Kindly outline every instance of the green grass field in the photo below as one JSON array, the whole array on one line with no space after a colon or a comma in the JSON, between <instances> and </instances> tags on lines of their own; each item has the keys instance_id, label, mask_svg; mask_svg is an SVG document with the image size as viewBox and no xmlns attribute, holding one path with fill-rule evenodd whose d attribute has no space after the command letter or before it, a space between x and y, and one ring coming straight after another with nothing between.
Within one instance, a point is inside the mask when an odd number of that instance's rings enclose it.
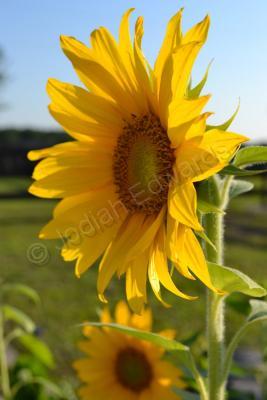
<instances>
[{"instance_id":1,"label":"green grass field","mask_svg":"<svg viewBox=\"0 0 267 400\"><path fill-rule=\"evenodd\" d=\"M1 238L0 242L1 272L1 279L28 284L38 291L42 300L41 306L35 309L25 301L22 305L38 322L43 331L45 338L55 353L59 368L61 373L69 374L71 370L70 365L76 354L75 343L80 338L80 330L77 325L87 319L96 320L97 316L96 311L102 306L97 297L96 289L97 265L90 269L80 280L74 276L74 264L63 262L60 255L60 243L55 241L39 241L38 236L39 229L49 220L55 202L31 198L24 199L0 199L0 220ZM266 270L267 256L267 209L263 200L257 196L245 196L239 200L234 201L227 217L227 228L226 232L228 240L225 251L227 265L238 267L254 279L267 286L267 274ZM149 294L155 317L155 330L171 326L177 329L179 339L186 339L193 333L204 327L206 317L204 313L204 290L200 284L191 282L178 277L176 282L188 293L196 293L200 294L200 299L193 302L184 301L166 293L165 298L176 307L165 309ZM124 295L124 282L114 279L108 293L112 307L117 299ZM7 188L12 188L12 194L16 188L22 189L28 184L28 180L8 180L0 179L0 193L7 193ZM229 333L233 332L241 322L242 316L232 311L230 315L231 321ZM245 340L252 345L256 345L255 335L251 335ZM33 260L33 255L44 258L43 264ZM45 246L35 254L34 251L40 243ZM21 303L22 299L13 299ZM253 333L259 334L259 329Z\"/></svg>"}]
</instances>

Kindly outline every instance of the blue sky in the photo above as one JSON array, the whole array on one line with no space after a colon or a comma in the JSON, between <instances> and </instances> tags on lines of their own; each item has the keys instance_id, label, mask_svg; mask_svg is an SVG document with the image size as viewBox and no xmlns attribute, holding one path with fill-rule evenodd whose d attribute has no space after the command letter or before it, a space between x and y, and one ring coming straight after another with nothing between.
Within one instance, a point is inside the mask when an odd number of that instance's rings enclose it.
<instances>
[{"instance_id":1,"label":"blue sky","mask_svg":"<svg viewBox=\"0 0 267 400\"><path fill-rule=\"evenodd\" d=\"M128 7L136 7L135 16L143 15L145 19L145 35L143 48L149 60L154 61L164 33L167 21L181 6L185 6L184 23L185 29L209 13L213 22L208 41L194 69L193 78L195 82L200 78L210 60L214 59L206 92L214 94L208 109L216 112L212 122L220 123L231 114L237 105L240 96L241 108L232 129L246 134L254 139L267 139L267 26L266 22L267 8L267 0L257 0L253 4L246 0L184 0L183 2L174 0L74 0L55 1L17 0L13 1L1 0L0 11L0 46L5 50L9 79L1 96L8 107L0 115L0 127L12 126L23 127L36 127L48 129L57 126L47 111L48 99L45 90L47 77L55 77L64 81L78 83L70 64L61 52L58 39L60 34L72 35L87 43L90 31L101 25L107 26L116 36L121 15Z\"/></svg>"}]
</instances>

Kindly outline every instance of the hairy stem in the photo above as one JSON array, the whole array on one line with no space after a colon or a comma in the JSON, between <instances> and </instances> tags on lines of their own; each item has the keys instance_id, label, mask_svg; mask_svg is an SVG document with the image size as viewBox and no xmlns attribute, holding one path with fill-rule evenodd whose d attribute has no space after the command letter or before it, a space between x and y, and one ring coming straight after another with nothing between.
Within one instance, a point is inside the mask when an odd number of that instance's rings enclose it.
<instances>
[{"instance_id":1,"label":"hairy stem","mask_svg":"<svg viewBox=\"0 0 267 400\"><path fill-rule=\"evenodd\" d=\"M223 296L217 294L207 290L207 330L208 352L208 386L209 400L225 400L225 383L223 379L224 353L224 300ZM224 263L223 262L224 228L223 213L214 213L206 215L205 224L207 235L216 246L216 250L210 246L206 246L206 254L208 261L220 264ZM222 207L222 197L219 188L219 184L215 176L209 183L209 201L219 207Z\"/></svg>"}]
</instances>

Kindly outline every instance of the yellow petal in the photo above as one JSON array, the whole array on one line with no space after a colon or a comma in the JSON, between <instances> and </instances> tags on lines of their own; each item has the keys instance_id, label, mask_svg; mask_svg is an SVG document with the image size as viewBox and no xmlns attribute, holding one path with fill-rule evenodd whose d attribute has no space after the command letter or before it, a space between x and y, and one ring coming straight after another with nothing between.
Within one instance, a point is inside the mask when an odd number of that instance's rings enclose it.
<instances>
[{"instance_id":1,"label":"yellow petal","mask_svg":"<svg viewBox=\"0 0 267 400\"><path fill-rule=\"evenodd\" d=\"M195 280L194 276L190 272L186 263L181 263L180 255L184 253L185 230L185 226L181 224L176 220L172 218L168 212L167 221L167 243L166 241L168 258L170 259L180 274L189 279Z\"/></svg>"},{"instance_id":2,"label":"yellow petal","mask_svg":"<svg viewBox=\"0 0 267 400\"><path fill-rule=\"evenodd\" d=\"M110 101L87 91L77 86L61 82L54 79L48 79L47 91L54 106L63 113L68 114L81 121L89 125L91 131L97 130L98 134L104 136L117 136L121 131L123 122L122 120L122 116L118 108Z\"/></svg>"},{"instance_id":3,"label":"yellow petal","mask_svg":"<svg viewBox=\"0 0 267 400\"><path fill-rule=\"evenodd\" d=\"M114 146L114 141L116 140L117 134L116 135L117 130L112 131L114 134L108 134L109 130L103 127L103 125L93 124L93 130L92 128L92 124L67 112L62 110L61 108L52 103L48 107L48 109L53 118L57 121L68 134L75 139L84 142L93 142L102 138L109 139L111 144Z\"/></svg>"},{"instance_id":4,"label":"yellow petal","mask_svg":"<svg viewBox=\"0 0 267 400\"><path fill-rule=\"evenodd\" d=\"M195 60L201 47L201 43L197 42L192 42L179 47L177 49L168 59L165 64L162 73L161 83L159 93L159 107L161 111L162 118L166 124L167 114L168 107L171 102L176 102L180 101L184 98L193 66Z\"/></svg>"},{"instance_id":5,"label":"yellow petal","mask_svg":"<svg viewBox=\"0 0 267 400\"><path fill-rule=\"evenodd\" d=\"M217 130L218 129L214 129L206 132L203 136L201 141L193 139L184 142L179 148L176 153L176 160L177 176L180 183L190 180L196 182L206 179L218 172L226 165L234 155L241 143L245 142L247 138L241 135Z\"/></svg>"},{"instance_id":6,"label":"yellow petal","mask_svg":"<svg viewBox=\"0 0 267 400\"><path fill-rule=\"evenodd\" d=\"M102 296L110 280L116 271L117 271L119 275L123 274L126 270L128 263L144 252L151 244L163 220L165 211L163 209L156 218L154 216L148 217L142 214L136 213L129 216L122 225L115 239L107 251L100 264L98 280L98 291Z\"/></svg>"},{"instance_id":7,"label":"yellow petal","mask_svg":"<svg viewBox=\"0 0 267 400\"><path fill-rule=\"evenodd\" d=\"M201 141L206 129L206 122L207 118L212 114L210 113L205 113L189 121L175 127L168 129L168 135L171 142L171 147L175 148L179 147L183 142L194 138L194 139L198 138L198 141Z\"/></svg>"},{"instance_id":8,"label":"yellow petal","mask_svg":"<svg viewBox=\"0 0 267 400\"><path fill-rule=\"evenodd\" d=\"M168 109L168 124L167 122L168 130L168 134L173 129L177 129L177 127L187 122L191 121L200 115L203 109L207 103L211 96L203 96L196 99L187 100L185 99L177 101L173 101L170 105Z\"/></svg>"},{"instance_id":9,"label":"yellow petal","mask_svg":"<svg viewBox=\"0 0 267 400\"><path fill-rule=\"evenodd\" d=\"M156 114L157 114L157 108L155 99L153 93L153 88L152 84L153 80L150 78L149 73L150 70L148 62L145 58L142 52L141 47L142 39L144 31L143 26L143 18L139 17L137 20L135 30L134 51L134 55L135 69L137 78L142 95L142 99L146 101L143 106L144 110L149 111L149 110Z\"/></svg>"},{"instance_id":10,"label":"yellow petal","mask_svg":"<svg viewBox=\"0 0 267 400\"><path fill-rule=\"evenodd\" d=\"M147 331L151 331L152 327L152 311L148 308L144 310L141 315L133 314L131 317L130 325L135 328Z\"/></svg>"},{"instance_id":11,"label":"yellow petal","mask_svg":"<svg viewBox=\"0 0 267 400\"><path fill-rule=\"evenodd\" d=\"M61 201L56 207L54 211L54 218L41 231L40 238L52 239L59 238L70 238L73 244L80 243L81 237L93 238L110 227L124 220L126 211L122 204L118 199L115 187L112 185L110 186L89 192L82 195L72 196Z\"/></svg>"},{"instance_id":12,"label":"yellow petal","mask_svg":"<svg viewBox=\"0 0 267 400\"><path fill-rule=\"evenodd\" d=\"M164 337L170 339L174 340L172 339L174 339L176 335L176 331L172 329L166 329L161 331L160 330L159 334Z\"/></svg>"},{"instance_id":13,"label":"yellow petal","mask_svg":"<svg viewBox=\"0 0 267 400\"><path fill-rule=\"evenodd\" d=\"M198 279L199 279L208 287L212 290L218 292L218 291L212 284L207 265L205 257L202 249L195 235L191 229L186 229L186 234L185 232L186 238L184 244L184 256L188 266Z\"/></svg>"},{"instance_id":14,"label":"yellow petal","mask_svg":"<svg viewBox=\"0 0 267 400\"><path fill-rule=\"evenodd\" d=\"M245 142L249 140L247 137L234 133L226 131L227 132L216 129L213 129L206 132L200 145L201 148L207 151L216 157L220 163L227 164L234 155L240 145Z\"/></svg>"},{"instance_id":15,"label":"yellow petal","mask_svg":"<svg viewBox=\"0 0 267 400\"><path fill-rule=\"evenodd\" d=\"M30 193L43 198L61 198L87 192L89 190L100 188L112 182L112 171L105 169L101 171L94 168L79 168L78 167L60 170L33 183L29 189Z\"/></svg>"},{"instance_id":16,"label":"yellow petal","mask_svg":"<svg viewBox=\"0 0 267 400\"><path fill-rule=\"evenodd\" d=\"M59 172L68 171L71 173L76 169L80 170L80 175L84 174L88 174L88 170L92 170L88 177L88 184L87 191L89 187L90 176L95 174L96 165L98 165L97 169L101 176L109 176L108 180L112 179L111 175L107 171L111 171L113 162L112 147L109 147L106 143L106 148L92 144L78 142L80 143L73 143L73 146L65 146L65 152L63 144L61 147L61 151L51 148L49 157L49 149L42 151L36 151L31 153L30 156L35 158L39 157L46 152L46 158L38 163L34 170L32 177L37 180L39 180Z\"/></svg>"},{"instance_id":17,"label":"yellow petal","mask_svg":"<svg viewBox=\"0 0 267 400\"><path fill-rule=\"evenodd\" d=\"M119 301L116 306L115 311L115 319L116 323L128 326L131 316L129 309L125 301Z\"/></svg>"},{"instance_id":18,"label":"yellow petal","mask_svg":"<svg viewBox=\"0 0 267 400\"><path fill-rule=\"evenodd\" d=\"M144 215L140 214L135 214L128 217L122 225L114 241L109 247L101 261L99 268L98 283L98 291L100 295L103 295L106 288L115 272L119 270L123 270L129 261L127 258L128 251L129 251L137 240L142 234L142 227L145 217Z\"/></svg>"},{"instance_id":19,"label":"yellow petal","mask_svg":"<svg viewBox=\"0 0 267 400\"><path fill-rule=\"evenodd\" d=\"M170 214L173 218L177 220L181 223L190 227L196 230L202 231L203 229L198 220L197 213L197 198L196 191L193 184L190 182L179 185L174 183L173 183L171 188L169 192L168 206L168 210Z\"/></svg>"},{"instance_id":20,"label":"yellow petal","mask_svg":"<svg viewBox=\"0 0 267 400\"><path fill-rule=\"evenodd\" d=\"M155 240L150 262L154 264L156 273L160 282L166 289L170 291L174 294L185 299L190 300L194 299L194 298L185 294L178 289L177 288L171 278L168 267L166 251L166 247L165 228L166 227L162 226Z\"/></svg>"},{"instance_id":21,"label":"yellow petal","mask_svg":"<svg viewBox=\"0 0 267 400\"><path fill-rule=\"evenodd\" d=\"M187 43L195 41L200 41L204 43L206 40L208 35L210 24L210 18L208 14L202 21L191 28L182 38L182 43Z\"/></svg>"},{"instance_id":22,"label":"yellow petal","mask_svg":"<svg viewBox=\"0 0 267 400\"><path fill-rule=\"evenodd\" d=\"M157 299L167 308L168 308L171 306L167 303L162 299L161 290L159 277L158 277L155 264L151 256L153 251L153 247L152 245L150 259L148 269L148 275L150 284L153 291Z\"/></svg>"},{"instance_id":23,"label":"yellow petal","mask_svg":"<svg viewBox=\"0 0 267 400\"><path fill-rule=\"evenodd\" d=\"M168 23L166 33L162 44L157 58L155 64L154 71L157 81L157 86L159 89L160 85L161 77L164 66L167 59L172 52L175 47L180 43L182 34L181 30L182 8L178 13L174 15Z\"/></svg>"},{"instance_id":24,"label":"yellow petal","mask_svg":"<svg viewBox=\"0 0 267 400\"><path fill-rule=\"evenodd\" d=\"M201 148L199 142L193 139L185 142L177 149L176 156L176 165L177 177L178 181L182 184L189 181L196 181L200 180L205 179L217 172L224 166L219 161L216 156L211 153L205 149Z\"/></svg>"},{"instance_id":25,"label":"yellow petal","mask_svg":"<svg viewBox=\"0 0 267 400\"><path fill-rule=\"evenodd\" d=\"M126 291L127 299L132 310L137 314L141 314L144 308L144 304L145 304L147 300L146 289L147 273L148 263L148 254L149 253L145 252L132 261L130 263L127 268L126 275Z\"/></svg>"},{"instance_id":26,"label":"yellow petal","mask_svg":"<svg viewBox=\"0 0 267 400\"><path fill-rule=\"evenodd\" d=\"M131 54L133 49L132 47L132 43L130 33L129 18L131 14L134 10L134 8L131 8L125 12L122 18L120 26L119 35L119 45L122 51L126 53L131 52Z\"/></svg>"},{"instance_id":27,"label":"yellow petal","mask_svg":"<svg viewBox=\"0 0 267 400\"><path fill-rule=\"evenodd\" d=\"M107 324L112 323L112 320L108 307L104 307L102 311L101 310L101 314L100 319L102 323Z\"/></svg>"},{"instance_id":28,"label":"yellow petal","mask_svg":"<svg viewBox=\"0 0 267 400\"><path fill-rule=\"evenodd\" d=\"M93 93L114 101L118 103L123 114L128 117L132 113L138 113L138 106L134 99L125 89L124 82L115 74L113 70L109 69L109 64L105 67L105 60L103 64L96 56L93 51L72 37L61 36L61 45L64 52L71 62L78 75L82 81Z\"/></svg>"}]
</instances>

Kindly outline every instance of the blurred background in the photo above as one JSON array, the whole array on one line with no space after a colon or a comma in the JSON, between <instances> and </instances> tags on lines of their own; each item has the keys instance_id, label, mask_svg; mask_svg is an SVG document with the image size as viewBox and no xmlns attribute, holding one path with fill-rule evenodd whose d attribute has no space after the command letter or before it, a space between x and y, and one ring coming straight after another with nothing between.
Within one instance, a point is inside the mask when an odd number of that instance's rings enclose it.
<instances>
[{"instance_id":1,"label":"blurred background","mask_svg":"<svg viewBox=\"0 0 267 400\"><path fill-rule=\"evenodd\" d=\"M209 39L194 69L193 82L197 82L202 76L209 62L214 59L205 92L214 94L208 109L217 113L211 118L214 124L223 122L235 111L240 97L241 105L239 113L230 129L249 136L254 144L267 144L267 26L266 22L267 4L265 0L257 0L252 7L251 3L240 0L217 2L210 0L186 0L182 2L171 0L140 1L136 0L102 0L98 2L87 0L56 2L49 0L38 2L31 0L20 0L10 1L0 0L0 261L1 279L29 284L40 293L42 304L34 310L26 300L21 306L37 320L41 334L53 350L57 363L55 374L73 380L71 364L76 355L75 343L81 335L76 325L87 319L96 320L96 309L101 307L96 294L96 280L97 268L93 268L79 280L75 278L73 265L62 261L60 254L60 242L39 242L38 231L49 220L55 202L34 198L27 193L33 167L25 156L30 149L46 147L67 140L67 136L50 116L47 110L48 100L45 89L47 78L54 77L63 81L79 84L77 77L59 48L59 34L72 35L87 44L91 30L101 25L108 27L116 37L121 14L129 7L136 7L135 16L144 15L145 21L144 51L152 64L162 40L167 21L181 6L185 6L184 21L185 29L209 13L212 21ZM255 190L233 201L227 217L226 234L227 242L225 253L227 265L237 267L267 287L267 176L263 174L250 179L255 185ZM155 317L155 331L170 326L177 328L179 340L189 341L193 335L196 339L196 352L205 352L203 337L198 334L205 324L203 288L199 285L184 281L178 283L184 286L188 293L200 293L202 299L191 304L166 294L166 298L177 308L164 309L151 298ZM251 361L252 379L247 389L242 386L242 376L239 390L244 390L243 397L235 398L267 399L260 393L267 379L259 352L264 349L267 354L266 328L252 330L243 345L240 357ZM241 296L231 299L229 311L230 325L228 336L240 325L243 317L242 313L248 306L247 300ZM113 281L110 289L111 307L122 294L124 282ZM237 359L236 373L240 372ZM195 327L192 332L192 319Z\"/></svg>"}]
</instances>

